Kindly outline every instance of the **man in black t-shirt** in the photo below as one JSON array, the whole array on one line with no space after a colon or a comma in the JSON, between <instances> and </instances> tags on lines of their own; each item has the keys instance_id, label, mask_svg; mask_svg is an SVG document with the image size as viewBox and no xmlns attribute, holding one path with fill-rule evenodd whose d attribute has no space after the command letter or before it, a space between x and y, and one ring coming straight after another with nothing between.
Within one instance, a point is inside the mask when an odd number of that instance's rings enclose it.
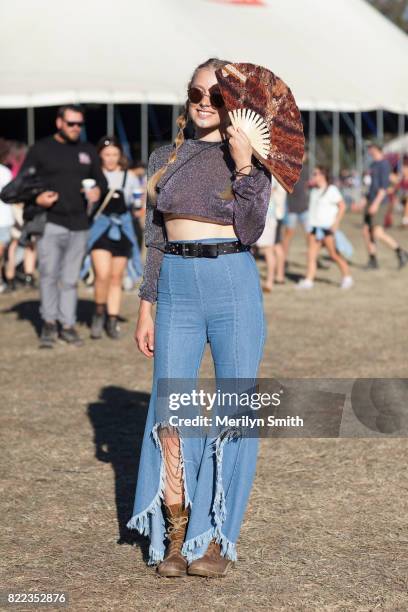
<instances>
[{"instance_id":1,"label":"man in black t-shirt","mask_svg":"<svg viewBox=\"0 0 408 612\"><path fill-rule=\"evenodd\" d=\"M374 269L378 268L378 264L376 254L376 238L395 251L398 261L400 269L408 263L408 253L396 242L394 238L385 232L381 218L380 209L382 203L386 197L389 184L389 178L391 171L391 167L388 161L384 157L381 144L375 141L367 143L367 149L373 161L370 166L370 172L371 180L369 190L367 197L367 203L364 212L364 222L363 233L369 255L369 259L366 269Z\"/></svg>"},{"instance_id":2,"label":"man in black t-shirt","mask_svg":"<svg viewBox=\"0 0 408 612\"><path fill-rule=\"evenodd\" d=\"M56 134L39 141L28 151L22 170L33 165L48 190L36 197L36 203L45 209L47 219L44 232L38 241L38 257L39 261L42 327L40 347L53 348L58 334L57 322L61 327L59 331L60 338L68 343L79 346L82 342L75 328L77 300L77 286L81 265L86 249L89 223L87 213L87 201L91 204L98 201L102 192L107 189L107 182L101 169L99 159L94 146L79 139L84 120L84 112L81 106L67 105L59 109L56 124L58 130ZM96 185L86 192L86 198L82 186L83 179L94 179Z\"/></svg>"}]
</instances>

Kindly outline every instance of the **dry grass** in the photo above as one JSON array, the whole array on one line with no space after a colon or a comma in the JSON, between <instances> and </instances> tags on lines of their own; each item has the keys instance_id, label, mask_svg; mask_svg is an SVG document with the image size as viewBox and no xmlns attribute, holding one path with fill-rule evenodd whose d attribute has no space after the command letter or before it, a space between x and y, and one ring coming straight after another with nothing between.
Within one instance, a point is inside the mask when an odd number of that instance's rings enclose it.
<instances>
[{"instance_id":1,"label":"dry grass","mask_svg":"<svg viewBox=\"0 0 408 612\"><path fill-rule=\"evenodd\" d=\"M11 297L0 295L2 351L1 444L2 588L46 591L67 590L71 609L115 612L141 609L198 610L231 610L362 611L375 610L404 611L408 609L407 580L408 537L406 443L405 439L265 439L262 443L256 479L238 547L239 561L224 580L159 579L143 560L147 543L136 539L136 546L129 546L129 535L123 528L132 508L140 439L149 398L152 364L134 349L132 334L138 299L127 295L124 305L126 338L116 344L106 339L75 350L61 345L53 351L38 351L34 329L37 294L21 292ZM264 298L269 325L268 338L260 376L307 377L405 376L407 371L406 331L408 269L398 273L392 254L381 251L381 271L365 273L358 267L365 263L356 217L346 222L347 232L357 246L354 289L348 293L337 290L338 270L319 271L320 281L313 292L298 294L290 282ZM302 273L305 250L303 240L298 236L292 252L292 272ZM81 290L80 320L89 320L91 294ZM207 349L200 373L203 377L212 375L212 363ZM408 235L395 230L407 245Z\"/></svg>"}]
</instances>

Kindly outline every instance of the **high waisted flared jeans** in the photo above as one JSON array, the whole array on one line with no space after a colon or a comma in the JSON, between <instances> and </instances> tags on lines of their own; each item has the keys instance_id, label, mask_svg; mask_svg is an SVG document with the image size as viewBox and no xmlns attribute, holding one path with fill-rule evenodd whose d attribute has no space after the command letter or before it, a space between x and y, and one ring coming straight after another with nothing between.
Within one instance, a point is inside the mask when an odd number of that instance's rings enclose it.
<instances>
[{"instance_id":1,"label":"high waisted flared jeans","mask_svg":"<svg viewBox=\"0 0 408 612\"><path fill-rule=\"evenodd\" d=\"M152 390L142 445L133 514L126 526L150 537L149 564L156 564L165 557L166 528L162 505L165 486L165 467L158 429L168 423L160 422L157 407L158 380L163 379L197 379L206 343L209 342L214 364L216 378L234 378L256 379L267 334L262 292L255 260L250 250L211 258L190 258L166 253L163 258L159 278L155 325L154 361ZM190 517L182 552L190 562L204 555L209 543L213 538L221 544L221 555L236 561L236 544L255 474L259 440L255 437L236 435L236 431L228 429L215 437L180 437L180 444L185 504L190 507ZM232 241L237 239L211 238L199 241L185 240L179 242L215 242Z\"/></svg>"}]
</instances>

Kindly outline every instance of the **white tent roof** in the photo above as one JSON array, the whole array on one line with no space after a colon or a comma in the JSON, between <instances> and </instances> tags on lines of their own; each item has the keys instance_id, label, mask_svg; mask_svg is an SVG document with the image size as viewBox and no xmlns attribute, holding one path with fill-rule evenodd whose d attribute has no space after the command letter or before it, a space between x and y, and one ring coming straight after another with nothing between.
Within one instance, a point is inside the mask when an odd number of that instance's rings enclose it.
<instances>
[{"instance_id":1,"label":"white tent roof","mask_svg":"<svg viewBox=\"0 0 408 612\"><path fill-rule=\"evenodd\" d=\"M395 112L408 113L408 80L402 75L408 54L408 37L363 0L265 0L263 7L207 0L72 0L65 2L51 0L1 2L2 44L0 71L0 108L53 105L70 102L164 103L175 104L184 102L186 85L195 66L210 57L261 64L272 70L289 85L301 109L354 111L381 108Z\"/></svg>"},{"instance_id":2,"label":"white tent roof","mask_svg":"<svg viewBox=\"0 0 408 612\"><path fill-rule=\"evenodd\" d=\"M390 141L383 148L384 153L397 153L401 154L408 153L408 133L404 135Z\"/></svg>"}]
</instances>

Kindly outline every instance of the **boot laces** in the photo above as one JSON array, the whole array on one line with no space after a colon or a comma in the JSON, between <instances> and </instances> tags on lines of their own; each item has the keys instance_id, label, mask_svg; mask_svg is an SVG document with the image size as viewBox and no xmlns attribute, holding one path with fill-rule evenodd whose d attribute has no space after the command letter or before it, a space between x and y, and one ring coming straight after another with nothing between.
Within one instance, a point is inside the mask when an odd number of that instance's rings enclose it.
<instances>
[{"instance_id":1,"label":"boot laces","mask_svg":"<svg viewBox=\"0 0 408 612\"><path fill-rule=\"evenodd\" d=\"M179 531L183 530L183 527L187 524L188 520L188 516L177 516L169 518L169 521L170 525L167 531L167 536L171 536Z\"/></svg>"},{"instance_id":2,"label":"boot laces","mask_svg":"<svg viewBox=\"0 0 408 612\"><path fill-rule=\"evenodd\" d=\"M184 540L185 531L185 527L188 522L188 516L177 516L168 518L170 525L166 533L166 535L169 541L168 552L168 556L175 552L179 552Z\"/></svg>"}]
</instances>

